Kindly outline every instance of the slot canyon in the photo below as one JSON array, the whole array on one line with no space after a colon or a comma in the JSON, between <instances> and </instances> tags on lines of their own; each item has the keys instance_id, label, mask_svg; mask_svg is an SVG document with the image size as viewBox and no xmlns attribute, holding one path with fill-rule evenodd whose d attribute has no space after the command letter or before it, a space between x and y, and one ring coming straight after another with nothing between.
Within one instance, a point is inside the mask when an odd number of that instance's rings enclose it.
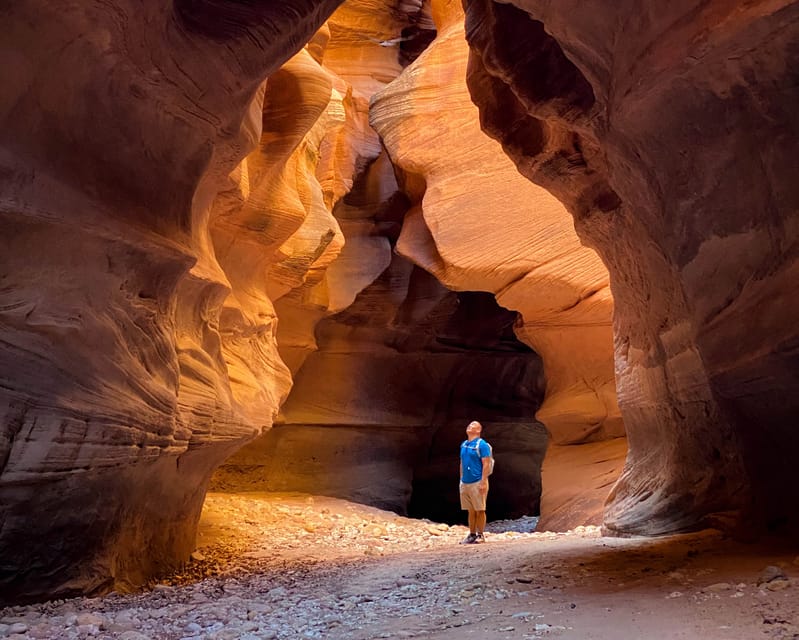
<instances>
[{"instance_id":1,"label":"slot canyon","mask_svg":"<svg viewBox=\"0 0 799 640\"><path fill-rule=\"evenodd\" d=\"M799 279L799 63L799 2L528 0L188 0L20 1L0 8L2 83L0 103L0 602L0 637L216 638L377 637L372 630L298 633L135 635L138 631L34 632L7 611L49 601L137 594L201 558L198 544L213 519L256 496L288 496L289 507L248 507L289 515L300 504L306 519L341 509L365 509L385 536L385 522L419 523L440 553L452 544L463 562L457 452L468 422L479 419L497 460L486 507L490 524L535 519L535 533L512 544L579 539L592 546L570 570L611 577L618 566L589 555L595 546L646 574L650 557L672 558L669 540L697 546L687 557L721 552L717 545L739 545L741 564L761 571L763 548L795 557L799 530L799 487L791 477L799 446L799 303L792 297ZM592 635L552 625L517 636L499 623L494 638L560 633L566 637L701 637L641 631L641 635ZM769 638L799 638L795 608L774 613ZM757 584L782 585L786 601L799 585L783 567ZM513 563L527 548L488 544L494 563ZM311 554L319 524L305 523L303 544ZM406 571L386 555L380 576ZM440 565L417 556L416 576Z\"/></svg>"}]
</instances>

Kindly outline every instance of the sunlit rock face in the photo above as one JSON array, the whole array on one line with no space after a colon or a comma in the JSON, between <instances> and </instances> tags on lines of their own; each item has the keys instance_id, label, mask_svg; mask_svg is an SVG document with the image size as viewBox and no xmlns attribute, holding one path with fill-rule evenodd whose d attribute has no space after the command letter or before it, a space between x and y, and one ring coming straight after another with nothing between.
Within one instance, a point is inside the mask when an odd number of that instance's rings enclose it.
<instances>
[{"instance_id":1,"label":"sunlit rock face","mask_svg":"<svg viewBox=\"0 0 799 640\"><path fill-rule=\"evenodd\" d=\"M518 314L499 308L490 294L456 294L394 252L410 202L397 183L394 168L368 121L371 94L402 73L404 44L426 39L433 26L424 12L399 15L373 3L352 2L340 7L307 48L341 97L338 125L327 122L316 175L345 240L333 263L311 270L292 289L270 289L279 319L278 338L279 351L294 375L294 384L275 427L229 458L213 478L214 488L251 488L325 493L407 513L461 521L457 490L457 455L467 422L475 418L483 420L501 461L492 483L492 507L501 518L537 512L540 495L540 466L547 440L544 429L533 420L543 392L540 359L512 334ZM384 47L397 34L406 34L397 42Z\"/></svg>"},{"instance_id":2,"label":"sunlit rock face","mask_svg":"<svg viewBox=\"0 0 799 640\"><path fill-rule=\"evenodd\" d=\"M452 289L492 291L501 306L520 311L523 321L516 334L543 357L547 381L546 398L537 415L558 443L577 443L624 435L615 395L611 327L612 299L609 291L607 272L595 252L579 244L570 214L551 194L522 177L497 143L480 130L479 116L465 83L468 52L463 30L463 14L457 2L433 2L433 13L439 30L435 42L396 80L374 97L370 119L402 175L401 186L417 205L406 217L396 249Z\"/></svg>"},{"instance_id":3,"label":"sunlit rock face","mask_svg":"<svg viewBox=\"0 0 799 640\"><path fill-rule=\"evenodd\" d=\"M0 52L5 73L0 100L0 408L0 591L2 598L18 600L139 585L150 575L186 558L194 543L194 532L210 471L225 457L270 424L291 380L275 349L275 314L263 285L280 286L299 271L265 249L279 250L301 226L293 210L314 210L311 191L295 185L295 198L302 202L273 225L246 203L254 195L275 207L279 196L251 192L261 172L274 171L275 161L238 163L261 139L263 81L305 43L339 2L333 0L235 4L201 1L58 4L25 0L3 10L4 37ZM287 154L307 132L308 113L272 117L265 144L270 152ZM322 222L324 241L297 241L293 256L306 267L335 245L335 221ZM324 110L332 94L329 80L309 72L308 111ZM266 102L286 100L267 87ZM285 90L290 83L284 75L274 81Z\"/></svg>"},{"instance_id":4,"label":"sunlit rock face","mask_svg":"<svg viewBox=\"0 0 799 640\"><path fill-rule=\"evenodd\" d=\"M523 174L552 191L570 209L582 240L597 249L610 271L615 306L614 337L619 399L631 446L623 475L613 491L604 520L608 530L620 533L665 533L695 527L726 511L725 519L740 517L746 529L796 522L799 491L791 470L799 447L795 419L799 406L799 308L794 293L798 274L799 187L795 179L799 124L796 52L799 4L785 1L762 3L697 2L596 2L519 0L508 4L471 0L465 3L470 46L469 85L486 130L500 140Z\"/></svg>"},{"instance_id":5,"label":"sunlit rock face","mask_svg":"<svg viewBox=\"0 0 799 640\"><path fill-rule=\"evenodd\" d=\"M318 349L305 359L277 424L270 432L232 458L217 477L220 484L279 491L294 490L338 496L406 513L452 521L462 520L458 499L458 448L470 419L482 420L498 461L492 481L491 509L495 517L510 517L537 512L540 493L540 467L547 441L545 429L533 421L544 391L540 359L512 333L517 314L498 307L491 294L449 292L427 273L396 255L390 266L343 311L321 321L316 329Z\"/></svg>"},{"instance_id":6,"label":"sunlit rock face","mask_svg":"<svg viewBox=\"0 0 799 640\"><path fill-rule=\"evenodd\" d=\"M310 270L299 283L295 278L288 287L271 291L279 319L278 338L280 354L293 373L299 370L306 356L316 349L314 327L321 318L346 308L359 292L375 280L391 261L391 246L381 227L389 219L400 220L407 204L394 202L398 191L391 164L383 155L379 139L368 123L369 100L373 92L402 73L401 49L413 40L398 40L398 35L409 28L425 34L422 2L408 7L406 11L395 11L387 0L350 0L332 15L328 22L313 36L308 48L319 68L329 79L338 98L335 115L339 122L327 121L318 125L326 130L320 149L316 177L322 186L324 201L329 210L334 210L344 243L334 262ZM340 199L352 190L355 176L362 176L358 191L346 203ZM302 88L301 79L297 77L297 86Z\"/></svg>"},{"instance_id":7,"label":"sunlit rock face","mask_svg":"<svg viewBox=\"0 0 799 640\"><path fill-rule=\"evenodd\" d=\"M308 48L323 67L338 78L347 124L337 145L359 164L370 163L333 211L347 241L336 260L319 275L285 294L276 291L280 351L296 378L279 426L229 459L217 475L214 486L325 492L422 516L461 519L452 479L452 462L466 422L473 418L470 403L452 420L434 412L446 376L440 373L414 409L398 407L414 403L413 395L384 383L384 376L417 378L413 364L423 356L384 352L395 321L386 312L396 313L396 301L375 302L375 286L397 267L391 256L392 246L453 288L493 291L501 303L525 314L515 333L546 355L547 399L543 407L533 401L522 416L516 406L498 412L488 420L516 422L499 449L518 450L512 465L502 465L492 484L492 517L538 513L539 471L545 438L533 414L544 416L556 442L571 443L599 440L623 434L615 400L610 333L611 304L606 273L595 253L579 245L569 213L547 193L523 178L494 141L480 131L477 108L471 103L465 83L467 47L463 38L462 15L455 7L433 4L440 33L430 48L385 90L385 83L401 73L397 48L376 42L406 29L367 3L347 3L333 17ZM378 323L369 341L353 328L336 338L334 353L322 337L333 313L353 325ZM382 88L372 103L372 120L401 172L399 185L366 120L368 98ZM427 246L432 233L449 261L439 265ZM593 514L607 491L606 483L591 490ZM496 221L485 222L485 211L497 209ZM423 204L406 213L409 198ZM307 409L331 405L321 416ZM537 382L527 393L540 393L543 385ZM400 289L393 297L414 299ZM428 449L429 465L418 458ZM372 351L382 354L377 368ZM501 469L514 469L505 480ZM451 361L469 354L449 354ZM360 310L351 316L353 300ZM334 447L319 445L332 439Z\"/></svg>"},{"instance_id":8,"label":"sunlit rock face","mask_svg":"<svg viewBox=\"0 0 799 640\"><path fill-rule=\"evenodd\" d=\"M545 191L522 177L498 145L482 132L465 84L467 46L463 38L462 11L445 3L432 4L440 34L427 51L402 74L400 45L388 36L408 30L394 12L376 11L373 3L359 2L343 5L308 47L343 96L344 124L335 146L326 146L317 173L346 241L335 262L287 293L275 292L280 352L296 379L278 426L233 456L215 476L214 487L322 492L427 517L461 521L452 468L465 423L477 416L463 394L453 397L454 417L443 415L440 398L454 364L472 358L468 349L435 358L451 362L424 384L416 371L420 359L429 359L426 349L391 355L392 334L398 322L410 333L418 320L397 320L397 304L420 304L396 273L411 266L392 257L392 246L454 289L492 291L503 306L524 311L523 318L513 313L516 335L545 354L547 386L544 406L537 397L545 387L538 379L526 392L511 383L511 388L532 400L525 410L513 403L504 411L498 395L486 429L502 460L492 484L491 518L538 513L541 456L547 441L534 413L544 418L556 443L597 441L623 433L615 401L610 330L611 305L606 273L595 253L579 245L569 213ZM608 483L571 482L568 475L557 474L548 509L571 517L550 520L553 527L595 519L608 492ZM355 167L367 165L343 198L334 173L324 172L326 148L353 159ZM372 104L372 119L399 170L400 179L367 121L369 98L380 89ZM331 341L326 328L345 321L348 328ZM385 383L386 377L411 380L399 386ZM392 294L385 294L386 278L399 286ZM569 509L575 495L584 509ZM371 327L368 334L357 329L358 323ZM497 433L493 423L506 425Z\"/></svg>"},{"instance_id":9,"label":"sunlit rock face","mask_svg":"<svg viewBox=\"0 0 799 640\"><path fill-rule=\"evenodd\" d=\"M602 525L606 500L624 465L627 451L627 438L615 438L598 442L585 443L580 445L555 445L548 448L541 472L543 490L541 498L540 517L537 523L536 531L568 531L582 525Z\"/></svg>"}]
</instances>

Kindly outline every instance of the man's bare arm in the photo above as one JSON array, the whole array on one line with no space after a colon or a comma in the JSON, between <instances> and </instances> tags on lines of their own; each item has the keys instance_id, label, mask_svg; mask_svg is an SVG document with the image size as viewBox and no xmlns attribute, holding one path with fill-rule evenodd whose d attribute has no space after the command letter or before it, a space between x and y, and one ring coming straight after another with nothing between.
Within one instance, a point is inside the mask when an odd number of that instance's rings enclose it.
<instances>
[{"instance_id":1,"label":"man's bare arm","mask_svg":"<svg viewBox=\"0 0 799 640\"><path fill-rule=\"evenodd\" d=\"M487 492L488 484L488 477L489 473L488 469L489 465L489 457L487 456L481 459L482 463L482 476L480 482L480 491L484 493Z\"/></svg>"}]
</instances>

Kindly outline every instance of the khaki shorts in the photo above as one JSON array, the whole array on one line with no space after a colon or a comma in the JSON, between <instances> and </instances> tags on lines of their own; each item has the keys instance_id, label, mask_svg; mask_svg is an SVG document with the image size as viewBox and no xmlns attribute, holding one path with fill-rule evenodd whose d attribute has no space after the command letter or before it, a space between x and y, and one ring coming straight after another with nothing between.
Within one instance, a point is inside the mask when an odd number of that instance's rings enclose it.
<instances>
[{"instance_id":1,"label":"khaki shorts","mask_svg":"<svg viewBox=\"0 0 799 640\"><path fill-rule=\"evenodd\" d=\"M481 493L479 488L480 481L472 483L465 483L461 482L459 487L461 508L464 510L481 511L486 511L486 503L487 493Z\"/></svg>"}]
</instances>

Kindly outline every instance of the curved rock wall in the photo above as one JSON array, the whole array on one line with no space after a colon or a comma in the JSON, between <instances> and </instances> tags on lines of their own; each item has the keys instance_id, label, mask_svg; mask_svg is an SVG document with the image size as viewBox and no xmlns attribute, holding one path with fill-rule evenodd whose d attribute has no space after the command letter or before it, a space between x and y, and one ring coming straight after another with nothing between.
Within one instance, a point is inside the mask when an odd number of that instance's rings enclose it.
<instances>
[{"instance_id":1,"label":"curved rock wall","mask_svg":"<svg viewBox=\"0 0 799 640\"><path fill-rule=\"evenodd\" d=\"M492 481L491 512L496 519L538 513L541 488L539 470L548 440L544 429L533 420L543 393L540 359L513 336L516 314L498 307L490 294L449 292L425 272L396 255L391 264L346 310L322 320L316 327L318 349L307 357L295 377L294 386L273 429L227 461L215 477L215 486L280 491L301 491L343 497L404 513L450 521L462 521L457 490L457 452L469 420L481 419L500 463Z\"/></svg>"},{"instance_id":2,"label":"curved rock wall","mask_svg":"<svg viewBox=\"0 0 799 640\"><path fill-rule=\"evenodd\" d=\"M400 74L402 70L397 46L380 46L410 24L413 17L391 10L391 4L385 0L352 0L341 7L312 39L309 49L320 69L333 83L336 122L327 119L316 124L324 133L320 148L316 177L322 188L326 208L334 213L344 241L334 262L304 275L303 279L291 283L291 287L272 291L279 319L278 342L281 355L293 373L298 371L307 355L316 349L314 327L319 320L348 306L359 292L375 280L391 261L391 246L372 218L383 215L380 210L391 207L389 202L396 190L391 165L381 158L380 140L368 124L369 98L374 91ZM354 179L368 172L351 204L342 201L342 197L352 191Z\"/></svg>"},{"instance_id":3,"label":"curved rock wall","mask_svg":"<svg viewBox=\"0 0 799 640\"><path fill-rule=\"evenodd\" d=\"M719 520L739 519L748 528L796 522L799 499L791 470L797 451L799 305L792 296L798 269L799 192L794 174L799 124L796 68L799 4L787 1L746 3L685 1L668 3L520 0L505 4L482 0L465 1L470 46L469 86L485 129L500 140L523 174L552 191L570 210L581 238L600 253L610 272L615 306L614 337L618 393L630 445L625 471L613 490L605 517L606 528L617 533L668 533Z\"/></svg>"},{"instance_id":4,"label":"curved rock wall","mask_svg":"<svg viewBox=\"0 0 799 640\"><path fill-rule=\"evenodd\" d=\"M270 424L291 380L274 347L274 311L260 289L250 290L254 272L267 265L238 263L248 239L238 237L228 246L230 226L247 229L257 245L280 247L296 226L263 238L264 217L241 215L232 223L230 193L246 200L251 166L233 170L260 138L262 82L306 41L338 3L334 0L236 4L212 1L54 3L26 0L3 9L4 39L0 54L6 73L0 99L0 283L0 589L3 599L22 599L127 587L188 556L210 471L235 449Z\"/></svg>"},{"instance_id":5,"label":"curved rock wall","mask_svg":"<svg viewBox=\"0 0 799 640\"><path fill-rule=\"evenodd\" d=\"M538 357L516 341L511 330L517 314L498 308L490 295L464 294L463 301L419 268L392 253L410 202L396 184L394 169L367 120L370 94L401 72L397 47L380 46L375 40L401 30L402 22L389 23L374 7L361 2L344 5L312 41L309 51L342 98L336 111L341 120L320 119L315 126L325 130L316 174L346 242L333 263L314 268L286 289L270 288L279 319L278 346L294 377L294 385L275 428L242 449L221 467L212 480L215 489L244 488L303 491L344 497L399 511L461 521L453 462L467 422L477 416L496 434L498 454L507 456L493 482L497 518L537 512L540 493L539 469L546 443L544 429L531 426L542 390ZM307 79L285 66L277 75L291 74L293 84L302 89ZM364 168L348 181L343 167ZM465 340L469 343L454 347L437 340ZM291 99L304 110L303 95ZM465 308L475 311L474 318L463 314Z\"/></svg>"},{"instance_id":6,"label":"curved rock wall","mask_svg":"<svg viewBox=\"0 0 799 640\"><path fill-rule=\"evenodd\" d=\"M491 291L502 306L519 311L524 319L516 334L543 357L547 380L547 397L537 416L550 430L554 443L576 443L623 435L624 431L616 403L611 332L612 303L606 271L595 252L580 245L570 215L558 201L546 191L524 179L496 143L480 130L478 113L465 84L468 50L463 31L463 14L457 2L433 2L438 34L434 42L403 74L374 97L370 116L395 164L403 171L402 187L419 205L407 216L396 249L452 289Z\"/></svg>"},{"instance_id":7,"label":"curved rock wall","mask_svg":"<svg viewBox=\"0 0 799 640\"><path fill-rule=\"evenodd\" d=\"M536 471L546 443L534 411L561 444L590 442L591 452L575 462L572 448L559 448L555 467L591 477L585 502L552 493L551 527L572 526L572 510L593 514L623 447L599 441L624 433L615 395L609 319L615 299L615 368L631 445L626 471L615 489L604 523L618 533L663 533L697 526L711 514L749 507L759 523L778 524L797 515L789 467L795 450L797 307L788 294L796 272L797 193L790 170L796 144L794 48L797 11L793 3L678 2L667 5L471 1L467 3L472 55L468 64L458 3L353 0L318 30L337 2L222 3L215 0L67 4L25 0L2 11L7 35L0 52L6 75L0 99L0 172L0 592L9 600L127 588L184 559L191 549L203 496L212 469L271 425L296 373L296 388L274 430L237 458L258 467L261 442L308 467L270 467L274 483L294 480L412 513L460 518L453 493L454 451L468 419L483 419L499 459L492 490L494 518L535 512L540 490ZM347 441L354 463L347 477L328 476L338 463L335 447L313 461L320 440ZM515 333L543 356L547 396L536 355L508 339L517 311L524 316ZM466 74L484 128L500 139L516 168L482 132L462 77ZM603 263L573 234L573 225L611 269L613 301ZM566 204L575 222L548 192L519 177L516 167Z\"/></svg>"}]
</instances>

